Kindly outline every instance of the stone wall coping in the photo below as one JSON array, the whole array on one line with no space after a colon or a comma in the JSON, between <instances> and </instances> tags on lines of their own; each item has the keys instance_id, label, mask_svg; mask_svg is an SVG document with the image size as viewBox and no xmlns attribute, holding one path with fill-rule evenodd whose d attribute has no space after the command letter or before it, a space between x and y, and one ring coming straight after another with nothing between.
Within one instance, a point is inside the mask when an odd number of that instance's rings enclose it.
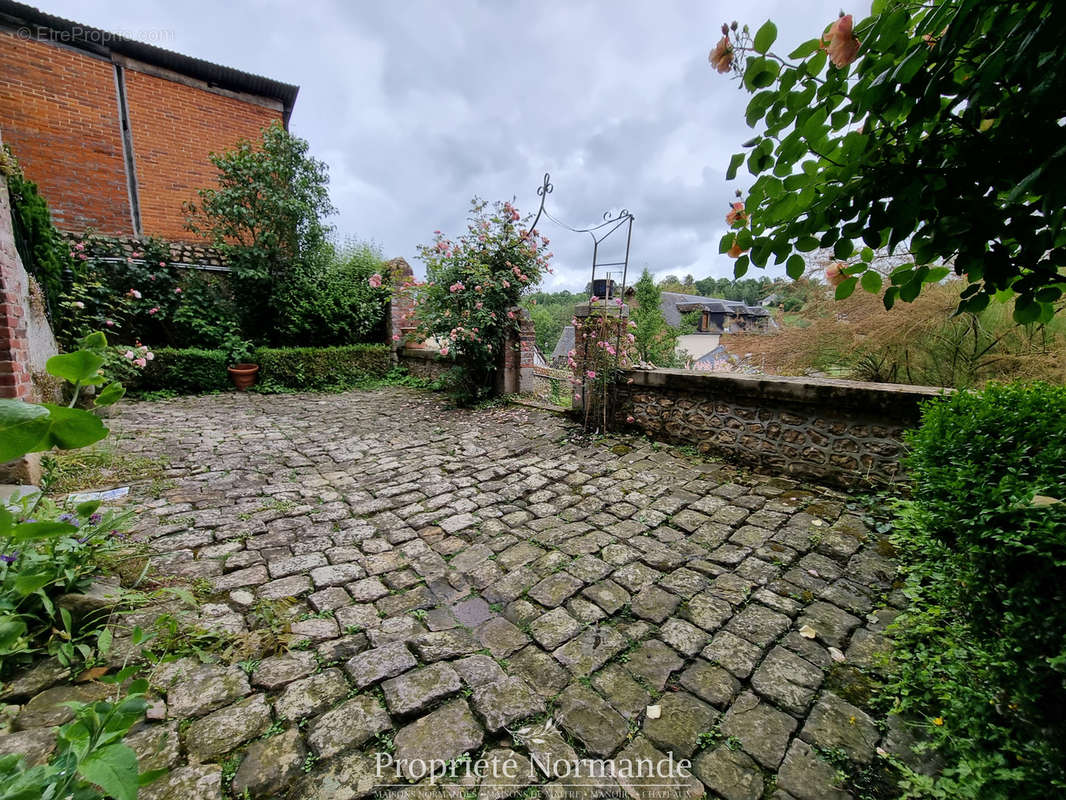
<instances>
[{"instance_id":1,"label":"stone wall coping","mask_svg":"<svg viewBox=\"0 0 1066 800\"><path fill-rule=\"evenodd\" d=\"M865 382L828 378L750 375L721 372L706 372L672 369L631 369L623 371L622 383L632 380L631 389L640 387L719 396L727 400L741 396L768 401L818 405L833 408L845 407L873 413L898 412L914 416L919 402L952 393L951 389L937 387Z\"/></svg>"}]
</instances>

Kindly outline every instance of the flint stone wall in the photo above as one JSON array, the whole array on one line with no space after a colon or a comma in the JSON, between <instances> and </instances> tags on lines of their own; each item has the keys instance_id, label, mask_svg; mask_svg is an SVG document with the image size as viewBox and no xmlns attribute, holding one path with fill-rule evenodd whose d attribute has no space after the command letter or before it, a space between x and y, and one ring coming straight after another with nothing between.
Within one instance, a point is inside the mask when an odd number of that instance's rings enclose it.
<instances>
[{"instance_id":1,"label":"flint stone wall","mask_svg":"<svg viewBox=\"0 0 1066 800\"><path fill-rule=\"evenodd\" d=\"M411 348L403 348L399 353L399 363L407 367L409 373L419 378L433 380L439 377L453 366L451 362L441 357L438 352L429 350Z\"/></svg>"},{"instance_id":2,"label":"flint stone wall","mask_svg":"<svg viewBox=\"0 0 1066 800\"><path fill-rule=\"evenodd\" d=\"M902 432L920 421L920 402L943 395L948 389L815 378L756 376L676 370L626 370L615 389L614 410L618 425L636 426L655 439L696 446L701 452L764 471L849 488L890 484L902 480Z\"/></svg>"}]
</instances>

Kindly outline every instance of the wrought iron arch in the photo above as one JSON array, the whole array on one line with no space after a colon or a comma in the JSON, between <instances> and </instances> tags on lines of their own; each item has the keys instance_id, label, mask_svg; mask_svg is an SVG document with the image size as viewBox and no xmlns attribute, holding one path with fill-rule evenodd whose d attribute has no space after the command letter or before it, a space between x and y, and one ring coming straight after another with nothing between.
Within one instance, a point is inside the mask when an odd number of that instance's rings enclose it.
<instances>
[{"instance_id":1,"label":"wrought iron arch","mask_svg":"<svg viewBox=\"0 0 1066 800\"><path fill-rule=\"evenodd\" d=\"M603 269L604 286L609 290L613 276L621 276L619 297L624 297L627 286L629 256L631 247L632 228L635 217L627 208L621 208L616 212L609 210L603 214L603 221L595 225L580 228L572 226L553 216L546 208L547 197L554 189L549 173L545 173L542 185L537 190L540 201L538 210L529 231L533 232L543 216L565 229L577 234L588 233L594 242L590 284L595 287L597 279L597 271ZM624 255L621 261L600 261L601 246L610 236L624 228L626 238ZM604 291L602 300L606 301L610 296L610 291ZM612 267L621 269L611 270Z\"/></svg>"}]
</instances>

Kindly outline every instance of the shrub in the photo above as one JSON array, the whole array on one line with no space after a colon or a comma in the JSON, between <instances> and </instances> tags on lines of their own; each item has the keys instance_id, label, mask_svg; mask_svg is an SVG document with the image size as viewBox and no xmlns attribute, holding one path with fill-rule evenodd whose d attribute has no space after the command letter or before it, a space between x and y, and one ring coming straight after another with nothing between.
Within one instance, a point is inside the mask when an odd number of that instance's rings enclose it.
<instances>
[{"instance_id":1,"label":"shrub","mask_svg":"<svg viewBox=\"0 0 1066 800\"><path fill-rule=\"evenodd\" d=\"M178 310L190 303L184 299L182 281L187 275L172 264L169 245L163 240L152 238L142 239L128 255L124 240L97 235L87 235L72 245L71 253L74 257L73 277L62 298L56 336L67 347L90 331L102 329L115 341L130 345L142 342L174 345L180 335L173 322Z\"/></svg>"},{"instance_id":2,"label":"shrub","mask_svg":"<svg viewBox=\"0 0 1066 800\"><path fill-rule=\"evenodd\" d=\"M227 353L222 350L160 348L154 352L155 357L144 369L134 388L139 391L171 390L183 394L193 394L225 390L231 387L227 369L229 362Z\"/></svg>"},{"instance_id":3,"label":"shrub","mask_svg":"<svg viewBox=\"0 0 1066 800\"><path fill-rule=\"evenodd\" d=\"M388 295L386 289L371 286L369 278L383 270L381 255L368 244L350 244L338 249L330 245L323 246L319 255L313 262L293 270L285 284L275 288L275 307L279 337L284 343L310 347L334 346L369 341L381 341L385 338L383 324Z\"/></svg>"},{"instance_id":4,"label":"shrub","mask_svg":"<svg viewBox=\"0 0 1066 800\"><path fill-rule=\"evenodd\" d=\"M925 405L921 427L906 437L912 451L906 462L914 483L912 498L903 505L896 539L907 576L907 593L912 605L898 622L897 683L901 710L925 714L933 737L951 763L938 785L941 796L993 798L1043 798L1066 788L1066 574L1066 503L1060 501L1066 482L1066 388L1041 384L992 386L980 393L963 393Z\"/></svg>"},{"instance_id":5,"label":"shrub","mask_svg":"<svg viewBox=\"0 0 1066 800\"><path fill-rule=\"evenodd\" d=\"M370 378L380 378L387 374L391 367L388 346L381 344L360 344L341 347L313 348L261 348L256 351L253 360L260 365L260 382L268 389L272 387L305 390L325 389L351 386Z\"/></svg>"},{"instance_id":6,"label":"shrub","mask_svg":"<svg viewBox=\"0 0 1066 800\"><path fill-rule=\"evenodd\" d=\"M196 347L210 349L221 348L229 336L239 333L239 315L237 311L231 283L225 275L191 271L182 276L180 289L182 301L173 311L168 332L168 343L175 347Z\"/></svg>"}]
</instances>

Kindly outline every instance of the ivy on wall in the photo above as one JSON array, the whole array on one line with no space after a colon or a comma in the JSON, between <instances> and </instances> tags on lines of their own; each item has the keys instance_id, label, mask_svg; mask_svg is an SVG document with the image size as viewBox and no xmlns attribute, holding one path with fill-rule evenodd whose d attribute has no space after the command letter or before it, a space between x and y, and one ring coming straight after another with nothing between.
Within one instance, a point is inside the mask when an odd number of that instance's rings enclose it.
<instances>
[{"instance_id":1,"label":"ivy on wall","mask_svg":"<svg viewBox=\"0 0 1066 800\"><path fill-rule=\"evenodd\" d=\"M43 290L49 315L53 319L62 293L64 272L69 269L72 263L68 247L59 231L53 226L47 202L39 192L36 184L25 177L9 148L4 146L0 166L0 170L5 176L10 198L12 224L17 252L27 272L35 278Z\"/></svg>"}]
</instances>

